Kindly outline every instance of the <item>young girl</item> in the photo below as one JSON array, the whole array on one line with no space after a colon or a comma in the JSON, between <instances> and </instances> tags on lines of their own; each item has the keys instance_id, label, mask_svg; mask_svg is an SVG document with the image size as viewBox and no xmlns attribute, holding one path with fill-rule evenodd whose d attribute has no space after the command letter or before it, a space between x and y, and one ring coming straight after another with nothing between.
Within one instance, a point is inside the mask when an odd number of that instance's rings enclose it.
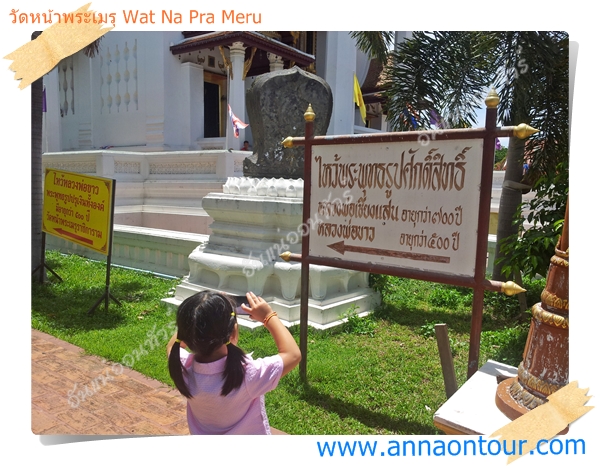
<instances>
[{"instance_id":1,"label":"young girl","mask_svg":"<svg viewBox=\"0 0 600 466\"><path fill-rule=\"evenodd\" d=\"M289 372L300 362L301 353L293 337L264 300L253 293L247 293L248 305L241 306L255 321L261 321L271 334L278 349L278 354L265 358L254 360L237 346L238 334L235 306L229 298L221 293L205 291L192 296L183 301L177 312L177 329L167 346L170 374L177 388L187 399L187 418L191 434L265 434L280 433L270 428L264 405L264 394L276 387L281 377ZM186 346L191 352L184 351Z\"/></svg>"}]
</instances>

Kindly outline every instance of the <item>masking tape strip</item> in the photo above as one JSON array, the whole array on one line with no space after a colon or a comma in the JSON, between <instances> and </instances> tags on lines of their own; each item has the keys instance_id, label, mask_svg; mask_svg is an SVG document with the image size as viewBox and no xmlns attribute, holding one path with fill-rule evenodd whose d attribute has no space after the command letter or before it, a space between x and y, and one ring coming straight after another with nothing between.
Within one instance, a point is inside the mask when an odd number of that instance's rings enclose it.
<instances>
[{"instance_id":1,"label":"masking tape strip","mask_svg":"<svg viewBox=\"0 0 600 466\"><path fill-rule=\"evenodd\" d=\"M591 397L585 396L589 389L578 389L578 382L574 381L547 397L548 402L532 410L491 434L490 438L500 436L500 441L504 440L510 444L514 441L524 440L528 441L523 446L521 455L513 455L508 458L508 464L535 449L540 440L550 439L566 428L571 423L591 410L594 406L584 406Z\"/></svg>"},{"instance_id":2,"label":"masking tape strip","mask_svg":"<svg viewBox=\"0 0 600 466\"><path fill-rule=\"evenodd\" d=\"M16 73L13 79L20 80L19 88L23 89L39 78L53 69L62 59L72 55L110 31L114 27L103 27L104 23L96 23L91 19L84 20L80 23L75 22L79 13L79 21L84 13L88 19L90 15L95 18L92 11L88 11L91 3L89 3L73 12L73 22L65 23L56 23L49 27L36 39L27 43L3 58L14 61L9 68Z\"/></svg>"}]
</instances>

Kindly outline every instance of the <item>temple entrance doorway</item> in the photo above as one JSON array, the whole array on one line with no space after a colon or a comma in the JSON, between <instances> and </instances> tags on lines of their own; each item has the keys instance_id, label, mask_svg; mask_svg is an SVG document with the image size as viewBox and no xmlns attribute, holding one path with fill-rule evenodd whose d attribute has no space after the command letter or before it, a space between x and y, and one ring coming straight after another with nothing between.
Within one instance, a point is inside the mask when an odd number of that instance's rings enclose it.
<instances>
[{"instance_id":1,"label":"temple entrance doorway","mask_svg":"<svg viewBox=\"0 0 600 466\"><path fill-rule=\"evenodd\" d=\"M210 73L205 73L204 82L204 138L213 138L224 137L225 135L226 98L226 77L217 75Z\"/></svg>"}]
</instances>

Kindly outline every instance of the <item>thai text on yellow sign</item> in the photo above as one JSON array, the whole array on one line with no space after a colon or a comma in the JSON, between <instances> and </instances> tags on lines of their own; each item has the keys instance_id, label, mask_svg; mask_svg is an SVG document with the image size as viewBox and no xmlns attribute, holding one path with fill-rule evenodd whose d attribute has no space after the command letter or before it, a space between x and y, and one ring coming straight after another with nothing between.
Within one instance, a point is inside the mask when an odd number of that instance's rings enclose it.
<instances>
[{"instance_id":1,"label":"thai text on yellow sign","mask_svg":"<svg viewBox=\"0 0 600 466\"><path fill-rule=\"evenodd\" d=\"M46 168L44 186L43 230L47 233L66 239L104 254L108 256L109 250L111 215L111 201L113 193L113 180Z\"/></svg>"}]
</instances>

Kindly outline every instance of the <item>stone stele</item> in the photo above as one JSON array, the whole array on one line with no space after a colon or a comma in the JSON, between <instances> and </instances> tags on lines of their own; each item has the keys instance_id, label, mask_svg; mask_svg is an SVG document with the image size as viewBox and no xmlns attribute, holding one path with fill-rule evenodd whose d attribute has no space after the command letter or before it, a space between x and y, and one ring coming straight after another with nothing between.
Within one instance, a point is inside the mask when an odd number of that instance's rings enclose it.
<instances>
[{"instance_id":1,"label":"stone stele","mask_svg":"<svg viewBox=\"0 0 600 466\"><path fill-rule=\"evenodd\" d=\"M256 177L303 178L304 168L304 146L285 149L281 142L288 136L303 137L305 127L304 114L310 103L316 115L314 127L314 135L324 135L327 130L332 111L333 98L331 90L327 82L315 75L304 71L297 67L268 73L258 77L247 92L246 99L248 117L254 139L254 153L244 160L243 167L244 176Z\"/></svg>"}]
</instances>

